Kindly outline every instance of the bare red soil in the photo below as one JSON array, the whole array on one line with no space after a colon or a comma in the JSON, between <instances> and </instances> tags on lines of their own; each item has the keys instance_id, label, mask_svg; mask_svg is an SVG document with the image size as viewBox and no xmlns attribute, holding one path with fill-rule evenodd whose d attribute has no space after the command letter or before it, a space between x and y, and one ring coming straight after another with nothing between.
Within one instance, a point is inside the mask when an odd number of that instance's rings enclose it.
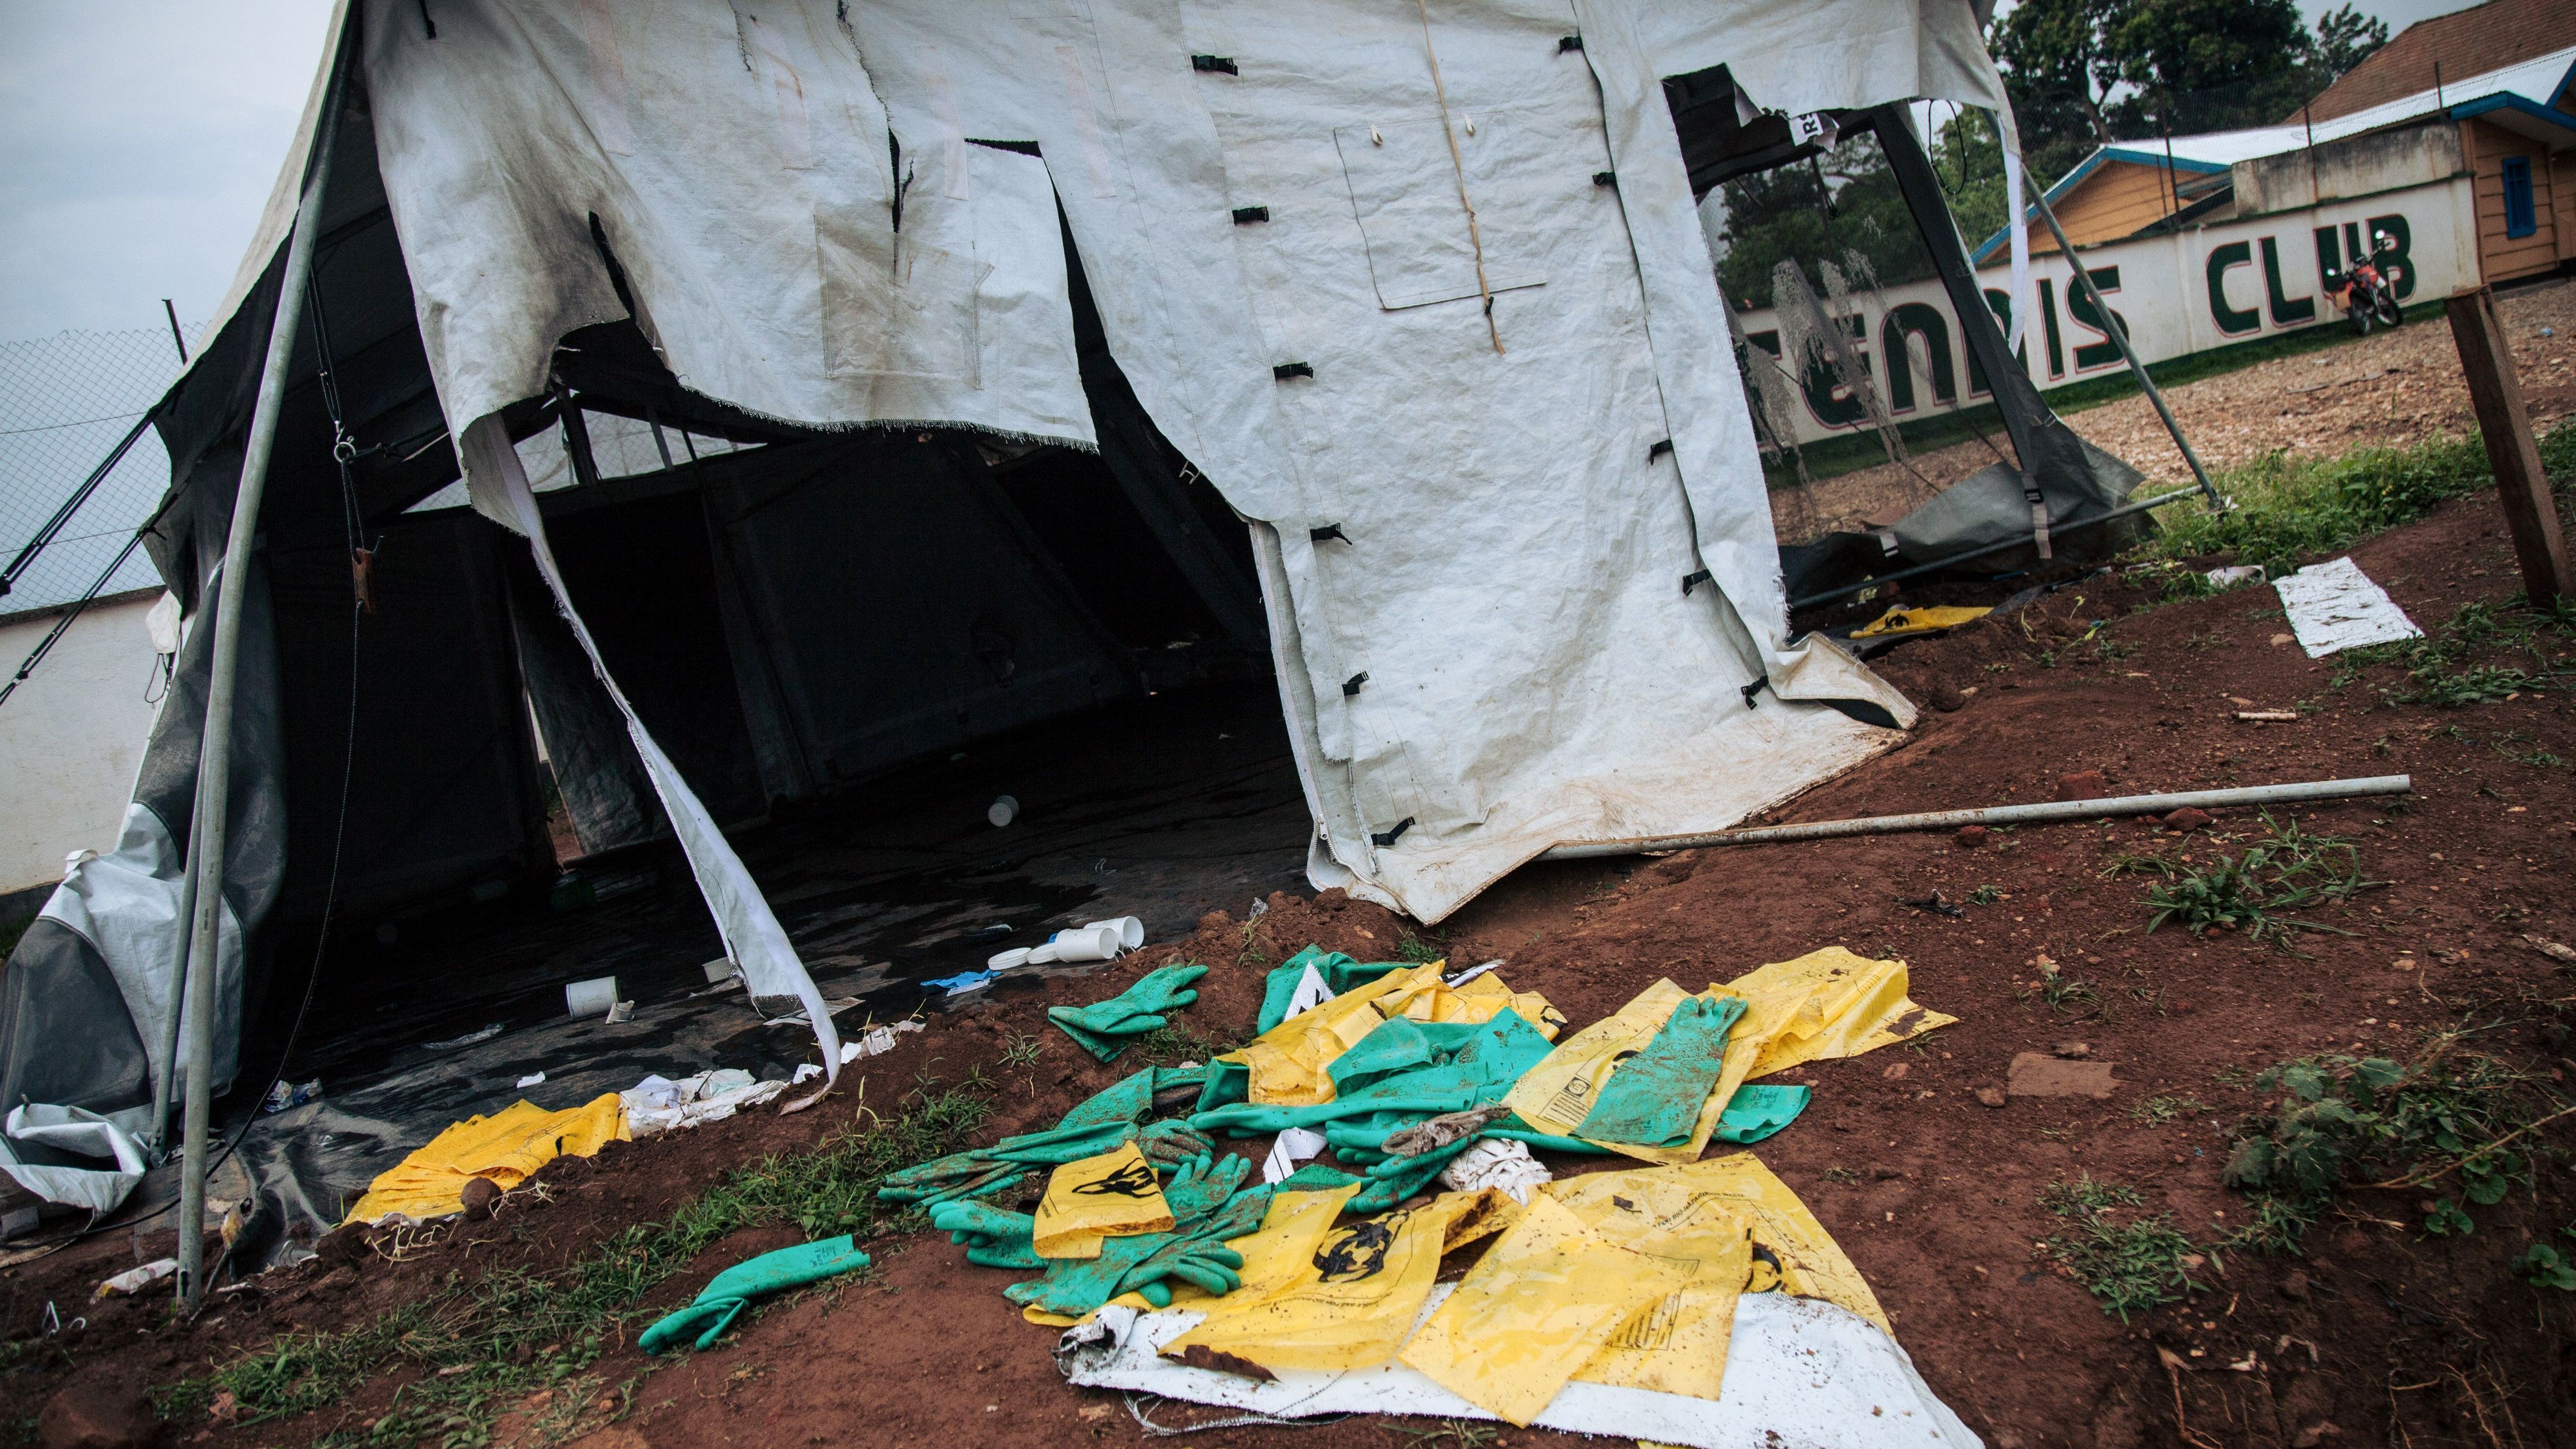
<instances>
[{"instance_id":1,"label":"bare red soil","mask_svg":"<svg viewBox=\"0 0 2576 1449\"><path fill-rule=\"evenodd\" d=\"M2296 953L2176 929L2148 933L2137 877L2101 875L2106 856L2125 851L2224 849L2144 821L2021 828L1964 850L1946 834L1688 852L1656 859L1524 869L1439 933L1453 961L1502 960L1579 1024L1611 1011L1658 976L1693 988L1833 943L1910 963L1914 998L1958 1023L1900 1049L1816 1064L1791 1076L1816 1085L1811 1109L1756 1150L1803 1196L1867 1276L1930 1386L1996 1446L2510 1445L2568 1443L2576 1434L2576 1294L2529 1286L2508 1266L2576 1217L2554 1128L2540 1148L2537 1187L2476 1211L2467 1237L2425 1238L2421 1191L2354 1193L2309 1236L2304 1257L2228 1253L2203 1275L2211 1289L2128 1322L2110 1316L2033 1246L2062 1226L2037 1201L2040 1188L2088 1172L2167 1212L2197 1242L2223 1237L2246 1201L2219 1183L2226 1127L2260 1105L2251 1075L2302 1054L2363 1048L2404 1056L2428 1030L2470 1027L2478 1044L2560 1088L2575 997L2565 972L2520 939L2576 940L2576 719L2566 692L2450 710L2393 705L2373 685L2393 682L2388 667L2341 690L2321 663L2274 639L2287 629L2268 590L2246 590L2131 615L2146 595L2110 578L2072 586L2019 615L1906 646L1881 663L1927 710L1910 743L1777 812L1783 820L2052 799L2064 772L2099 769L2114 794L2410 772L2413 798L2302 807L2306 828L2358 841L2382 888L2322 917L2354 935L2303 934ZM1057 981L940 1020L799 1117L759 1115L564 1162L539 1178L552 1200L522 1203L400 1263L364 1256L275 1274L190 1328L159 1300L87 1304L102 1275L167 1248L106 1238L0 1272L0 1323L27 1335L50 1299L88 1322L63 1338L20 1342L0 1392L27 1415L70 1376L164 1385L290 1331L351 1322L495 1265L550 1268L630 1224L664 1217L729 1168L886 1109L927 1072L952 1083L978 1066L997 1084L987 1136L1049 1125L1068 1105L1133 1067L1101 1067L1043 1024L1051 1001L1096 1000L1158 963L1193 958L1213 967L1184 1022L1201 1036L1234 1040L1250 1028L1260 967L1309 942L1385 960L1409 923L1336 893L1283 897L1250 928L1213 913L1193 940L1154 948L1092 980ZM1012 1276L965 1263L933 1233L867 1243L879 1266L863 1280L760 1314L712 1351L649 1366L630 1346L599 1367L634 1388L580 1413L592 1447L1133 1443L1140 1435L1117 1397L1063 1385L1047 1354L1054 1334L1020 1320L998 1291ZM2451 504L2353 552L2421 624L2517 586L2491 494ZM2013 1099L1989 1108L2011 1057L2075 1040L2115 1067L2110 1099ZM252 1427L200 1421L170 1426L179 1444L300 1445L383 1412L390 1383L324 1413ZM1407 1445L1436 1424L1360 1417L1321 1428L1232 1428L1202 1442L1312 1446ZM683 1303L715 1270L795 1239L791 1231L742 1232L707 1253L654 1296ZM2049 1006L2036 991L2043 952L2097 999ZM2136 1110L2149 1097L2190 1097L2208 1109L2151 1126ZM1960 919L1899 904L2001 892ZM1003 1044L1023 1034L1044 1040L1035 1067L1004 1068ZM2239 709L2314 707L2294 724L2246 724ZM542 1402L502 1422L502 1438L528 1437ZM2107 619L2115 649L2071 645ZM2216 821L2222 833L2253 828L2250 815Z\"/></svg>"}]
</instances>

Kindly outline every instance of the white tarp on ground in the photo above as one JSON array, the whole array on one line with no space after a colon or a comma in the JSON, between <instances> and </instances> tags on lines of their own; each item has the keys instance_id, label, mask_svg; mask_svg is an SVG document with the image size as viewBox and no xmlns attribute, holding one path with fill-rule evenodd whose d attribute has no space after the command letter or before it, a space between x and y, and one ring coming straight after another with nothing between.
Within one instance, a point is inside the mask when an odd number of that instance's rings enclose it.
<instances>
[{"instance_id":1,"label":"white tarp on ground","mask_svg":"<svg viewBox=\"0 0 2576 1449\"><path fill-rule=\"evenodd\" d=\"M1901 1347L1877 1326L1835 1304L1776 1293L1745 1293L1737 1301L1721 1394L1716 1401L1654 1391L1569 1381L1533 1422L1537 1426L1588 1435L1715 1449L1975 1449L1981 1442L1926 1385ZM1158 1350L1205 1318L1193 1310L1143 1312L1113 1305L1063 1335L1055 1356L1068 1381L1080 1386L1121 1389L1293 1419L1345 1413L1393 1413L1449 1420L1493 1421L1496 1416L1402 1363L1342 1372L1282 1370L1269 1382L1163 1360ZM1424 1305L1426 1319L1456 1286L1439 1283Z\"/></svg>"},{"instance_id":2,"label":"white tarp on ground","mask_svg":"<svg viewBox=\"0 0 2576 1449\"><path fill-rule=\"evenodd\" d=\"M1966 0L1370 4L1317 0L1219 7L1138 0L1015 0L1006 16L934 0L783 0L753 13L711 0L443 0L425 17L407 0L363 4L370 115L431 361L452 432L545 387L547 358L565 331L626 315L593 240L592 219L628 275L640 324L687 386L759 413L825 426L932 421L1085 446L1090 428L1073 362L1052 208L1063 206L1116 355L1153 419L1253 523L1297 758L1319 826L1311 874L1432 921L1554 843L1717 829L1884 748L1892 735L1805 700L1859 700L1905 722L1906 703L1828 645L1790 647L1768 510L1718 295L1658 78L1725 62L1763 103L1794 111L1933 95L1985 104L1997 89ZM969 141L1035 142L1043 162Z\"/></svg>"},{"instance_id":3,"label":"white tarp on ground","mask_svg":"<svg viewBox=\"0 0 2576 1449\"><path fill-rule=\"evenodd\" d=\"M2349 648L2422 637L2422 632L2376 581L2369 578L2348 556L2305 567L2273 583L2297 640L2308 657L2318 659Z\"/></svg>"}]
</instances>

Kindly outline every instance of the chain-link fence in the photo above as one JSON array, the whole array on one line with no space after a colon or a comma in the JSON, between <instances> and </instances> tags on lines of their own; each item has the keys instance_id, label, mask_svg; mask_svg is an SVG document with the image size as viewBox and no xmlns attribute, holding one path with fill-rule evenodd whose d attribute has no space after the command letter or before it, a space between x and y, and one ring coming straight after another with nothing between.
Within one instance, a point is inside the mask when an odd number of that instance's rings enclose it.
<instances>
[{"instance_id":1,"label":"chain-link fence","mask_svg":"<svg viewBox=\"0 0 2576 1449\"><path fill-rule=\"evenodd\" d=\"M0 344L0 565L14 559L175 379L181 364L169 329L148 328L117 332L68 331L42 339ZM169 481L168 457L149 428L0 600L1 615L78 601L156 506ZM105 594L151 586L159 576L139 549L98 591Z\"/></svg>"}]
</instances>

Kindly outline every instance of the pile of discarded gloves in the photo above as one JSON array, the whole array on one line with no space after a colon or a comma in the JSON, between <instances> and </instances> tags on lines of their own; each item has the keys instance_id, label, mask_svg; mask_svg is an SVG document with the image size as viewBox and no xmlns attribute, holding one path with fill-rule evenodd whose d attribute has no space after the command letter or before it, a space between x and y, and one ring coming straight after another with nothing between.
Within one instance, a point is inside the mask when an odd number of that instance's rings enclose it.
<instances>
[{"instance_id":1,"label":"pile of discarded gloves","mask_svg":"<svg viewBox=\"0 0 2576 1449\"><path fill-rule=\"evenodd\" d=\"M1834 1305L1881 1339L1887 1324L1865 1283L1801 1203L1749 1153L1700 1161L1711 1140L1750 1144L1783 1129L1806 1107L1809 1089L1753 1081L1810 1060L1859 1054L1950 1022L1907 1001L1906 967L1828 949L1693 994L1660 980L1607 1019L1577 1031L1539 993L1515 992L1488 968L1448 975L1442 964L1363 963L1311 947L1269 975L1255 1040L1204 1065L1144 1069L1075 1108L1055 1127L894 1173L880 1197L922 1206L976 1264L1036 1275L1003 1289L1031 1321L1076 1328L1059 1354L1075 1379L1228 1403L1294 1376L1377 1370L1386 1409L1538 1421L1569 1383L1717 1400L1739 1296L1777 1291ZM1058 1026L1103 1061L1195 1001L1200 966L1155 970L1113 1000L1049 1013ZM1531 1150L1623 1154L1657 1166L1553 1180ZM1445 1252L1500 1234L1455 1291L1434 1284ZM1260 1181L1215 1140L1277 1133ZM1564 1413L1611 1431L1578 1392ZM1329 1146L1349 1172L1308 1162Z\"/></svg>"}]
</instances>

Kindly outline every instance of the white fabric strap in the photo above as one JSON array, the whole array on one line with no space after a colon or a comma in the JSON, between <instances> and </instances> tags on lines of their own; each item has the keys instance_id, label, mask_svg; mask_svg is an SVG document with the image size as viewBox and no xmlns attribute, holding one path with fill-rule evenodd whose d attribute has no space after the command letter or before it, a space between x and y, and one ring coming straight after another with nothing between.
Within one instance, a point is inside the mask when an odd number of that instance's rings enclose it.
<instances>
[{"instance_id":1,"label":"white fabric strap","mask_svg":"<svg viewBox=\"0 0 2576 1449\"><path fill-rule=\"evenodd\" d=\"M826 1086L789 1110L817 1101L836 1082L840 1060L839 1041L829 1011L761 892L697 796L647 730L607 668L595 642L573 604L550 547L541 514L517 454L497 414L482 417L467 429L460 452L475 509L528 539L539 570L602 683L620 711L732 959L739 967L754 996L794 996L802 1003L822 1051Z\"/></svg>"}]
</instances>

